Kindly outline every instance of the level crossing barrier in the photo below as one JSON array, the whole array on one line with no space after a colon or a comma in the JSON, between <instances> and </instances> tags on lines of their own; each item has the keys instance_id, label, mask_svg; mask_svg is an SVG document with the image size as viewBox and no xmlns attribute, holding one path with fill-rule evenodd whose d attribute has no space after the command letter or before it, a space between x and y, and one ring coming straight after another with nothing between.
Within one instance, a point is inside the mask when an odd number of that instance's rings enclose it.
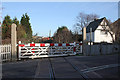
<instances>
[{"instance_id":1,"label":"level crossing barrier","mask_svg":"<svg viewBox=\"0 0 120 80\"><path fill-rule=\"evenodd\" d=\"M19 55L19 59L24 58L32 58L47 57L61 56L76 55L77 53L81 53L82 49L78 49L81 48L83 47L79 47L83 45L81 43L79 44L74 43L76 42L72 43L32 43L34 42L26 44L22 44L20 41L18 45L19 53L18 51Z\"/></svg>"}]
</instances>

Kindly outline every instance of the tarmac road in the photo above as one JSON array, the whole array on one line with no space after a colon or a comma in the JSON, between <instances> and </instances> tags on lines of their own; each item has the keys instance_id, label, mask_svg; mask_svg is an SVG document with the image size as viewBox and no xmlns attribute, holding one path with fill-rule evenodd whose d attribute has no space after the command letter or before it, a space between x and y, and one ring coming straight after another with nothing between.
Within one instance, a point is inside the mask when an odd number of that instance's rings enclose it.
<instances>
[{"instance_id":1,"label":"tarmac road","mask_svg":"<svg viewBox=\"0 0 120 80\"><path fill-rule=\"evenodd\" d=\"M81 80L79 79L83 80L90 79L90 80L97 79L112 79L116 80L119 79L118 73L118 69L120 66L119 64L118 66L118 54L113 54L115 55L111 55L93 56L72 56L64 57L46 58L30 60L21 61L15 62L3 63L2 68L2 80L11 79L17 80L19 79L23 80L24 79L41 80L45 79L52 80L64 80L62 79Z\"/></svg>"}]
</instances>

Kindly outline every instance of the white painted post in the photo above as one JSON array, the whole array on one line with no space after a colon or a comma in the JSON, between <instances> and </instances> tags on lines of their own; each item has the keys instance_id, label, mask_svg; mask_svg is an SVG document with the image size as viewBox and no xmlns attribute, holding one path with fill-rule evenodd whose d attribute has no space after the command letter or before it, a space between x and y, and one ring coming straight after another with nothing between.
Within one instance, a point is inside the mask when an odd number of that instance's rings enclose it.
<instances>
[{"instance_id":1,"label":"white painted post","mask_svg":"<svg viewBox=\"0 0 120 80\"><path fill-rule=\"evenodd\" d=\"M11 44L12 50L11 48L12 52L12 57L11 55L12 60L17 60L17 50L16 45L17 41L16 28L17 27L16 24L13 23L11 26Z\"/></svg>"},{"instance_id":2,"label":"white painted post","mask_svg":"<svg viewBox=\"0 0 120 80\"><path fill-rule=\"evenodd\" d=\"M19 41L18 44L18 59L21 60L21 46L20 48L19 44L21 44L21 41Z\"/></svg>"}]
</instances>

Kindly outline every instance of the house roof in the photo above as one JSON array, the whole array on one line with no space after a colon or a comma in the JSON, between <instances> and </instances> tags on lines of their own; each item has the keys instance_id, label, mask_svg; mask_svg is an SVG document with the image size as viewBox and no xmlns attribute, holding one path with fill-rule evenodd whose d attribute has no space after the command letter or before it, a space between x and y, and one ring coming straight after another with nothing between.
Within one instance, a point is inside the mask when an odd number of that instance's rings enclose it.
<instances>
[{"instance_id":1,"label":"house roof","mask_svg":"<svg viewBox=\"0 0 120 80\"><path fill-rule=\"evenodd\" d=\"M119 19L115 21L115 22L111 24L112 31L115 33L116 33L120 32L120 17Z\"/></svg>"},{"instance_id":2,"label":"house roof","mask_svg":"<svg viewBox=\"0 0 120 80\"><path fill-rule=\"evenodd\" d=\"M100 19L95 20L88 25L86 29L86 33L89 33L90 32L90 28L92 28L92 32L94 32L103 20L105 17Z\"/></svg>"}]
</instances>

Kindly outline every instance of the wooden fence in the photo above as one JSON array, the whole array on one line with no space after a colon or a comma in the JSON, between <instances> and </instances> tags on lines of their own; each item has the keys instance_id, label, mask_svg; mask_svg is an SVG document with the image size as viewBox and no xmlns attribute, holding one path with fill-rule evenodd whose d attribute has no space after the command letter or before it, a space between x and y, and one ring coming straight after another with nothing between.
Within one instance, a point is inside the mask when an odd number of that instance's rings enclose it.
<instances>
[{"instance_id":1,"label":"wooden fence","mask_svg":"<svg viewBox=\"0 0 120 80\"><path fill-rule=\"evenodd\" d=\"M113 45L109 44L105 45L101 44L97 44L95 45L86 45L85 47L85 51L86 55L103 55L116 53L120 53L120 45L116 44L111 44Z\"/></svg>"},{"instance_id":2,"label":"wooden fence","mask_svg":"<svg viewBox=\"0 0 120 80\"><path fill-rule=\"evenodd\" d=\"M11 59L11 44L7 45L0 45L0 57L1 61L7 61Z\"/></svg>"}]
</instances>

